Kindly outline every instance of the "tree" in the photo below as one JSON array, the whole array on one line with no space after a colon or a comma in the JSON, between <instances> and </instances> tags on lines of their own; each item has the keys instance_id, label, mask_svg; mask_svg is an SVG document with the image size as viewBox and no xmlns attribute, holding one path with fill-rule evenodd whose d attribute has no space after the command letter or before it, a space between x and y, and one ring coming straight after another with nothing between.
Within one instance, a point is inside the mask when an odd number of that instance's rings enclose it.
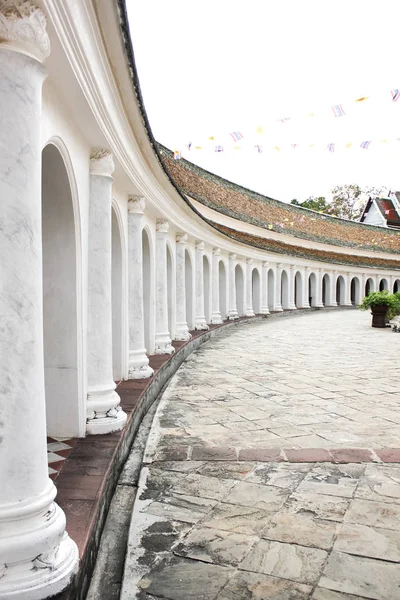
<instances>
[{"instance_id":1,"label":"tree","mask_svg":"<svg viewBox=\"0 0 400 600\"><path fill-rule=\"evenodd\" d=\"M363 189L356 184L349 184L336 186L331 191L332 195L332 199L327 212L331 215L350 220L358 220L361 216L365 203L369 196L380 196L385 190L385 188L376 188L372 187Z\"/></svg>"},{"instance_id":2,"label":"tree","mask_svg":"<svg viewBox=\"0 0 400 600\"><path fill-rule=\"evenodd\" d=\"M299 202L295 199L291 201L291 205L292 204L319 212L328 213L329 205L325 197L317 197L311 196L303 202Z\"/></svg>"}]
</instances>

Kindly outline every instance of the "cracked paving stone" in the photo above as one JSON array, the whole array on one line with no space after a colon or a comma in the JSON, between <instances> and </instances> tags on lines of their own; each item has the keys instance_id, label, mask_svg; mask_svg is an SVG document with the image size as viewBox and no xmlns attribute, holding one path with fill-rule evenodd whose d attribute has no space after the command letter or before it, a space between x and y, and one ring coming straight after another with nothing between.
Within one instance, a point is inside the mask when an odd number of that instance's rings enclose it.
<instances>
[{"instance_id":1,"label":"cracked paving stone","mask_svg":"<svg viewBox=\"0 0 400 600\"><path fill-rule=\"evenodd\" d=\"M288 491L277 487L239 481L230 491L229 496L229 503L257 508L269 512L273 512L279 509L284 503L288 497Z\"/></svg>"},{"instance_id":2,"label":"cracked paving stone","mask_svg":"<svg viewBox=\"0 0 400 600\"><path fill-rule=\"evenodd\" d=\"M165 496L162 502L153 502L144 508L142 512L166 518L173 520L191 523L196 523L206 515L218 502L213 500L181 495L176 497L172 496Z\"/></svg>"},{"instance_id":3,"label":"cracked paving stone","mask_svg":"<svg viewBox=\"0 0 400 600\"><path fill-rule=\"evenodd\" d=\"M400 468L392 466L390 467L385 467L373 465L367 465L364 475L361 478L354 497L368 500L379 501L394 503L400 502Z\"/></svg>"},{"instance_id":4,"label":"cracked paving stone","mask_svg":"<svg viewBox=\"0 0 400 600\"><path fill-rule=\"evenodd\" d=\"M363 525L346 523L341 528L334 546L335 551L389 561L400 562L400 532L381 528L370 527Z\"/></svg>"},{"instance_id":5,"label":"cracked paving stone","mask_svg":"<svg viewBox=\"0 0 400 600\"><path fill-rule=\"evenodd\" d=\"M374 600L399 600L400 596L400 572L399 565L362 557L354 556L348 554L333 552L329 557L318 586Z\"/></svg>"},{"instance_id":6,"label":"cracked paving stone","mask_svg":"<svg viewBox=\"0 0 400 600\"><path fill-rule=\"evenodd\" d=\"M138 585L145 593L170 600L214 600L218 593L232 576L235 571L231 568L224 567L180 558L173 558L172 560L162 562L156 566L153 570L140 580Z\"/></svg>"},{"instance_id":7,"label":"cracked paving stone","mask_svg":"<svg viewBox=\"0 0 400 600\"><path fill-rule=\"evenodd\" d=\"M228 531L209 528L204 527L192 530L180 543L175 549L173 553L189 558L211 563L232 566L237 566L257 540L257 536L249 536Z\"/></svg>"},{"instance_id":8,"label":"cracked paving stone","mask_svg":"<svg viewBox=\"0 0 400 600\"><path fill-rule=\"evenodd\" d=\"M218 596L216 600L307 600L312 589L309 585L307 585L270 576L248 572L239 572L231 579Z\"/></svg>"},{"instance_id":9,"label":"cracked paving stone","mask_svg":"<svg viewBox=\"0 0 400 600\"><path fill-rule=\"evenodd\" d=\"M221 480L216 477L209 477L197 474L190 474L174 483L173 490L173 494L181 494L203 498L207 498L217 500L222 500L230 491L235 482L234 480L224 479Z\"/></svg>"},{"instance_id":10,"label":"cracked paving stone","mask_svg":"<svg viewBox=\"0 0 400 600\"><path fill-rule=\"evenodd\" d=\"M336 496L320 495L315 493L301 492L294 492L290 497L285 506L285 511L298 514L307 515L316 518L342 522L343 519L350 502L348 499L344 499Z\"/></svg>"},{"instance_id":11,"label":"cracked paving stone","mask_svg":"<svg viewBox=\"0 0 400 600\"><path fill-rule=\"evenodd\" d=\"M246 479L246 483L255 483L278 487L287 490L292 491L296 489L299 484L304 478L312 466L308 464L285 464L275 463L277 464L258 465L253 472Z\"/></svg>"},{"instance_id":12,"label":"cracked paving stone","mask_svg":"<svg viewBox=\"0 0 400 600\"><path fill-rule=\"evenodd\" d=\"M354 499L352 502L349 509L346 514L344 521L349 523L353 523L375 527L400 531L400 504L392 504L385 502L380 502Z\"/></svg>"},{"instance_id":13,"label":"cracked paving stone","mask_svg":"<svg viewBox=\"0 0 400 600\"><path fill-rule=\"evenodd\" d=\"M360 466L357 470L354 465L345 465L339 466L328 464L327 465L317 466L313 468L306 476L300 484L298 488L298 492L307 492L318 493L326 495L337 496L348 498L352 498L358 483L360 476L364 470L364 466Z\"/></svg>"},{"instance_id":14,"label":"cracked paving stone","mask_svg":"<svg viewBox=\"0 0 400 600\"><path fill-rule=\"evenodd\" d=\"M211 514L206 517L201 523L202 527L207 527L224 530L247 535L258 535L261 530L265 528L271 516L271 513L253 508L224 503L222 503L215 507Z\"/></svg>"},{"instance_id":15,"label":"cracked paving stone","mask_svg":"<svg viewBox=\"0 0 400 600\"><path fill-rule=\"evenodd\" d=\"M273 516L261 535L262 538L271 540L329 550L332 548L337 530L338 530L338 524L332 521L317 519L299 514L293 514L286 512L280 512Z\"/></svg>"},{"instance_id":16,"label":"cracked paving stone","mask_svg":"<svg viewBox=\"0 0 400 600\"><path fill-rule=\"evenodd\" d=\"M317 587L312 595L311 600L365 600L365 597L350 595L337 592L323 588Z\"/></svg>"},{"instance_id":17,"label":"cracked paving stone","mask_svg":"<svg viewBox=\"0 0 400 600\"><path fill-rule=\"evenodd\" d=\"M221 479L243 480L248 478L249 475L255 467L255 463L236 462L212 461L210 462L202 463L197 470L198 474Z\"/></svg>"},{"instance_id":18,"label":"cracked paving stone","mask_svg":"<svg viewBox=\"0 0 400 600\"><path fill-rule=\"evenodd\" d=\"M297 545L265 540L263 539L258 542L252 549L244 560L240 563L239 568L243 570L267 574L302 583L313 584L317 581L327 556L327 552L320 549L306 547Z\"/></svg>"}]
</instances>

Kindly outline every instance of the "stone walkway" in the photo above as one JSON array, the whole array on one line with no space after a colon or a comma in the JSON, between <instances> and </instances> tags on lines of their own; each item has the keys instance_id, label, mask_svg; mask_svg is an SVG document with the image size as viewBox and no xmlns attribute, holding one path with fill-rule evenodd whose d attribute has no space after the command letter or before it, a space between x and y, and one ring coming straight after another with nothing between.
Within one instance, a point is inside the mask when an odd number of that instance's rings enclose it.
<instances>
[{"instance_id":1,"label":"stone walkway","mask_svg":"<svg viewBox=\"0 0 400 600\"><path fill-rule=\"evenodd\" d=\"M349 310L324 312L273 319L244 326L203 346L184 363L162 397L148 440L131 527L121 599L216 600L309 600L400 600L400 463L400 391L398 380L400 337L385 329L371 329L369 314Z\"/></svg>"}]
</instances>

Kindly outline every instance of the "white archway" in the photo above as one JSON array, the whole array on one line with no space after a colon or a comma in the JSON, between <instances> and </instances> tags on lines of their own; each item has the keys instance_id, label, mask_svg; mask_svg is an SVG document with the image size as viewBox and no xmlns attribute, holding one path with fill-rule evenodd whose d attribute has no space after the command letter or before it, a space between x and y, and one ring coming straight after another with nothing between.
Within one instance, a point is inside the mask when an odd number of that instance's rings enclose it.
<instances>
[{"instance_id":1,"label":"white archway","mask_svg":"<svg viewBox=\"0 0 400 600\"><path fill-rule=\"evenodd\" d=\"M360 281L358 277L353 277L350 284L350 296L351 304L358 306L361 302L361 288Z\"/></svg>"},{"instance_id":2,"label":"white archway","mask_svg":"<svg viewBox=\"0 0 400 600\"><path fill-rule=\"evenodd\" d=\"M220 260L218 270L219 268L219 309L221 314L222 320L226 320L228 311L227 298L227 272L226 267L223 260Z\"/></svg>"},{"instance_id":3,"label":"white archway","mask_svg":"<svg viewBox=\"0 0 400 600\"><path fill-rule=\"evenodd\" d=\"M206 323L211 323L211 271L210 262L207 256L203 253L203 282L204 304L204 314Z\"/></svg>"},{"instance_id":4,"label":"white archway","mask_svg":"<svg viewBox=\"0 0 400 600\"><path fill-rule=\"evenodd\" d=\"M235 268L235 279L236 295L236 299L237 309L239 317L244 316L245 312L244 284L244 275L243 270L240 264L237 264Z\"/></svg>"},{"instance_id":5,"label":"white archway","mask_svg":"<svg viewBox=\"0 0 400 600\"><path fill-rule=\"evenodd\" d=\"M273 269L269 269L268 272L267 278L268 284L268 308L270 312L274 311L275 305L275 275Z\"/></svg>"},{"instance_id":6,"label":"white archway","mask_svg":"<svg viewBox=\"0 0 400 600\"><path fill-rule=\"evenodd\" d=\"M393 293L400 292L400 279L396 279L393 284Z\"/></svg>"},{"instance_id":7,"label":"white archway","mask_svg":"<svg viewBox=\"0 0 400 600\"><path fill-rule=\"evenodd\" d=\"M345 282L343 276L339 275L337 278L336 285L336 301L338 305L344 305L345 303Z\"/></svg>"},{"instance_id":8,"label":"white archway","mask_svg":"<svg viewBox=\"0 0 400 600\"><path fill-rule=\"evenodd\" d=\"M195 324L194 304L193 287L194 287L193 282L194 273L193 266L193 262L190 253L186 247L185 252L185 277L186 299L186 319L188 327L190 331L194 330Z\"/></svg>"},{"instance_id":9,"label":"white archway","mask_svg":"<svg viewBox=\"0 0 400 600\"><path fill-rule=\"evenodd\" d=\"M287 272L283 269L281 273L281 303L282 307L285 311L289 309L289 278Z\"/></svg>"},{"instance_id":10,"label":"white archway","mask_svg":"<svg viewBox=\"0 0 400 600\"><path fill-rule=\"evenodd\" d=\"M373 279L372 278L368 278L365 283L365 296L366 296L370 293L375 291L375 284Z\"/></svg>"},{"instance_id":11,"label":"white archway","mask_svg":"<svg viewBox=\"0 0 400 600\"><path fill-rule=\"evenodd\" d=\"M316 274L312 272L309 276L308 285L308 291L309 301L310 307L315 307L317 304L317 279Z\"/></svg>"},{"instance_id":12,"label":"white archway","mask_svg":"<svg viewBox=\"0 0 400 600\"><path fill-rule=\"evenodd\" d=\"M302 308L303 306L303 299L304 295L303 290L303 282L301 273L298 270L295 275L294 282L295 288L294 301L297 308Z\"/></svg>"},{"instance_id":13,"label":"white archway","mask_svg":"<svg viewBox=\"0 0 400 600\"><path fill-rule=\"evenodd\" d=\"M260 274L257 268L254 268L252 272L252 294L253 310L256 315L261 313L261 281Z\"/></svg>"},{"instance_id":14,"label":"white archway","mask_svg":"<svg viewBox=\"0 0 400 600\"><path fill-rule=\"evenodd\" d=\"M322 302L324 306L332 306L331 280L330 275L326 273L323 277L322 280Z\"/></svg>"},{"instance_id":15,"label":"white archway","mask_svg":"<svg viewBox=\"0 0 400 600\"><path fill-rule=\"evenodd\" d=\"M389 290L389 288L388 281L384 278L383 277L380 281L379 286L379 291L388 290Z\"/></svg>"},{"instance_id":16,"label":"white archway","mask_svg":"<svg viewBox=\"0 0 400 600\"><path fill-rule=\"evenodd\" d=\"M58 146L50 142L44 149L42 155L42 226L43 264L43 317L44 359L47 435L54 437L72 437L84 435L85 410L79 378L82 371L81 357L78 352L78 343L80 327L78 316L78 273L77 230L71 182L64 158Z\"/></svg>"}]
</instances>

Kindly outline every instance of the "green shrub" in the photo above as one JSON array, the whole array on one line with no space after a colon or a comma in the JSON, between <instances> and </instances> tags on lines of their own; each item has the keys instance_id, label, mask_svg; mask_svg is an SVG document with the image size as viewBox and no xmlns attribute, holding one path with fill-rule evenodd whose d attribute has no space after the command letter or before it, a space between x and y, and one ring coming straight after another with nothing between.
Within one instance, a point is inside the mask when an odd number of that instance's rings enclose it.
<instances>
[{"instance_id":1,"label":"green shrub","mask_svg":"<svg viewBox=\"0 0 400 600\"><path fill-rule=\"evenodd\" d=\"M357 307L361 310L367 310L373 306L379 306L383 305L388 306L387 320L390 320L395 316L400 314L400 293L398 292L393 294L386 290L382 290L384 291L372 292L363 298L361 304Z\"/></svg>"}]
</instances>

